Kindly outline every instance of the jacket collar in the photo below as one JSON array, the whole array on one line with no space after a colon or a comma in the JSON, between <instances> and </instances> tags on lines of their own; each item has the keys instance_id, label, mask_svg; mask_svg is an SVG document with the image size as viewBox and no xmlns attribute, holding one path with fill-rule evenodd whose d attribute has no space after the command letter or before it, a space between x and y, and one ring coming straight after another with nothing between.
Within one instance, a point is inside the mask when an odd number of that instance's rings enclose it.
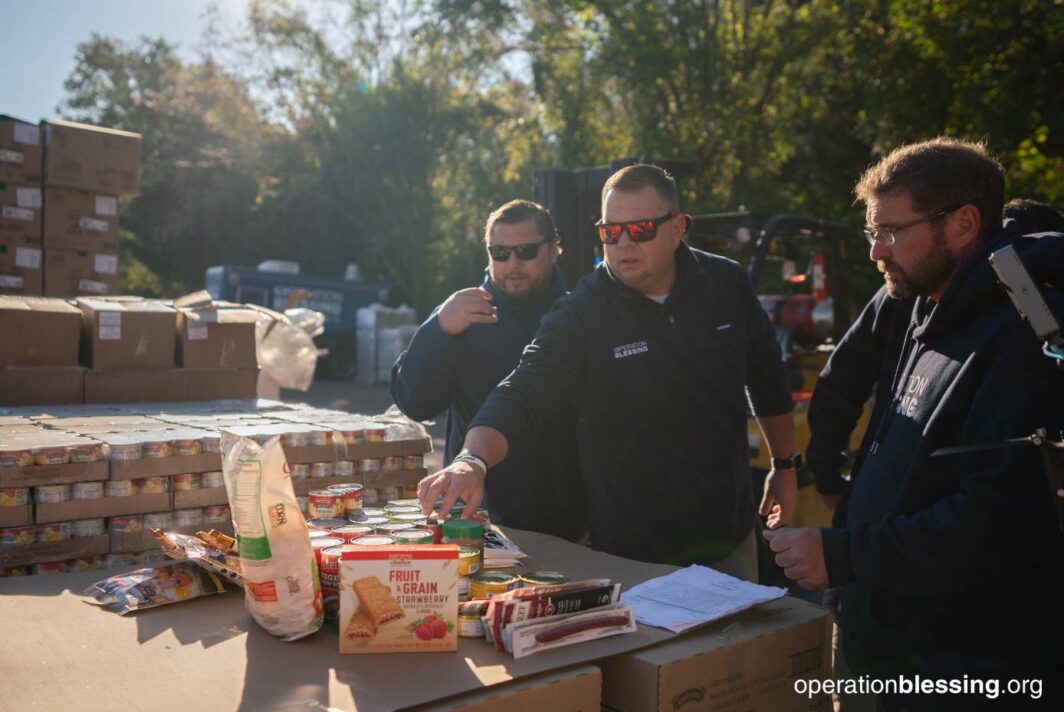
<instances>
[{"instance_id":1,"label":"jacket collar","mask_svg":"<svg viewBox=\"0 0 1064 712\"><path fill-rule=\"evenodd\" d=\"M481 287L492 295L492 304L498 308L544 312L559 298L566 293L566 288L564 276L559 266L555 265L553 269L551 280L547 287L525 298L514 299L500 289L491 281L488 267L484 271L484 280Z\"/></svg>"},{"instance_id":2,"label":"jacket collar","mask_svg":"<svg viewBox=\"0 0 1064 712\"><path fill-rule=\"evenodd\" d=\"M691 249L685 242L681 241L674 254L674 261L676 268L676 275L674 285L666 300L666 304L670 303L691 288L697 277L703 270L701 266L695 258ZM636 302L661 307L654 300L624 284L610 269L607 263L603 262L599 269L603 272L605 281L623 297Z\"/></svg>"}]
</instances>

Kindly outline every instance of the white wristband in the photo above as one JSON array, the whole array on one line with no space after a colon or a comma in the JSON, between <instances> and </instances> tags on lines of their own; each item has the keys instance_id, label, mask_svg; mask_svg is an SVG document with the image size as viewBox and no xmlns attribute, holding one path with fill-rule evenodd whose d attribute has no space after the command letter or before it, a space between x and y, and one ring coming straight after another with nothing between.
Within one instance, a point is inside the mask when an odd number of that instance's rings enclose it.
<instances>
[{"instance_id":1,"label":"white wristband","mask_svg":"<svg viewBox=\"0 0 1064 712\"><path fill-rule=\"evenodd\" d=\"M478 465L486 475L488 468L486 461L478 456L471 453L461 453L453 459L452 464L458 462L467 462Z\"/></svg>"}]
</instances>

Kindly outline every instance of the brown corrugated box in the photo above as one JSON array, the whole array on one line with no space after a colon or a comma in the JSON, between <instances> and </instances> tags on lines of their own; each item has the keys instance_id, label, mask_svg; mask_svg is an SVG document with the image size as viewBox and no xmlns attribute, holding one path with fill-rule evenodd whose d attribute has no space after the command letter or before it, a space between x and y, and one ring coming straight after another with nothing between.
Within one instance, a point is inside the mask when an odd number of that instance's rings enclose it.
<instances>
[{"instance_id":1,"label":"brown corrugated box","mask_svg":"<svg viewBox=\"0 0 1064 712\"><path fill-rule=\"evenodd\" d=\"M115 460L110 463L110 480L124 480L151 477L168 476L178 474L207 472L221 470L221 455L217 453L203 453L197 455L177 456L158 458L148 458L129 460Z\"/></svg>"},{"instance_id":2,"label":"brown corrugated box","mask_svg":"<svg viewBox=\"0 0 1064 712\"><path fill-rule=\"evenodd\" d=\"M804 712L831 709L830 696L822 695L811 700L795 692L794 680L828 679L832 676L831 653L832 618L827 610L798 599L785 597L722 620L653 647L600 661L603 677L602 704L607 708L624 711L695 709L710 711Z\"/></svg>"},{"instance_id":3,"label":"brown corrugated box","mask_svg":"<svg viewBox=\"0 0 1064 712\"><path fill-rule=\"evenodd\" d=\"M410 709L417 712L442 712L449 709L458 712L541 712L548 710L559 712L600 712L602 675L599 669L593 665L583 665L577 667L518 680Z\"/></svg>"},{"instance_id":4,"label":"brown corrugated box","mask_svg":"<svg viewBox=\"0 0 1064 712\"><path fill-rule=\"evenodd\" d=\"M36 366L0 366L0 406L58 405L80 403L84 402L84 369L76 366L60 367Z\"/></svg>"},{"instance_id":5,"label":"brown corrugated box","mask_svg":"<svg viewBox=\"0 0 1064 712\"><path fill-rule=\"evenodd\" d=\"M44 254L44 292L47 296L58 297L74 297L82 295L105 296L117 294L119 290L118 275L118 256L113 253L48 248Z\"/></svg>"},{"instance_id":6,"label":"brown corrugated box","mask_svg":"<svg viewBox=\"0 0 1064 712\"><path fill-rule=\"evenodd\" d=\"M172 511L171 493L162 493L80 500L73 500L51 503L37 503L35 509L35 520L37 524L157 512Z\"/></svg>"},{"instance_id":7,"label":"brown corrugated box","mask_svg":"<svg viewBox=\"0 0 1064 712\"><path fill-rule=\"evenodd\" d=\"M43 183L48 186L57 186L121 196L131 196L139 193L140 153L140 134L58 120L42 121L44 152Z\"/></svg>"},{"instance_id":8,"label":"brown corrugated box","mask_svg":"<svg viewBox=\"0 0 1064 712\"><path fill-rule=\"evenodd\" d=\"M89 404L104 403L162 402L174 402L183 400L185 375L182 370L171 368L142 368L138 369L92 370L85 371L84 402Z\"/></svg>"},{"instance_id":9,"label":"brown corrugated box","mask_svg":"<svg viewBox=\"0 0 1064 712\"><path fill-rule=\"evenodd\" d=\"M78 366L78 349L81 327L80 311L62 300L37 297L7 296L0 295L0 351L0 365Z\"/></svg>"},{"instance_id":10,"label":"brown corrugated box","mask_svg":"<svg viewBox=\"0 0 1064 712\"><path fill-rule=\"evenodd\" d=\"M6 115L0 115L0 181L29 184L40 184L42 180L42 168L43 146L42 132L38 126Z\"/></svg>"},{"instance_id":11,"label":"brown corrugated box","mask_svg":"<svg viewBox=\"0 0 1064 712\"><path fill-rule=\"evenodd\" d=\"M8 467L0 468L0 487L19 487L43 485L64 484L76 482L99 481L109 479L109 464L106 460L88 463L75 463L56 465L49 465L26 467Z\"/></svg>"},{"instance_id":12,"label":"brown corrugated box","mask_svg":"<svg viewBox=\"0 0 1064 712\"><path fill-rule=\"evenodd\" d=\"M6 507L0 507L0 528L13 527L33 524L33 509L32 505L22 505L24 506Z\"/></svg>"},{"instance_id":13,"label":"brown corrugated box","mask_svg":"<svg viewBox=\"0 0 1064 712\"><path fill-rule=\"evenodd\" d=\"M106 534L94 537L73 538L62 541L28 544L0 547L0 567L17 566L55 561L62 561L75 558L105 554L110 551L110 539Z\"/></svg>"},{"instance_id":14,"label":"brown corrugated box","mask_svg":"<svg viewBox=\"0 0 1064 712\"><path fill-rule=\"evenodd\" d=\"M258 369L191 369L187 368L182 370L184 380L182 400L189 401L197 401L235 399L252 399L256 397L256 388L258 377Z\"/></svg>"},{"instance_id":15,"label":"brown corrugated box","mask_svg":"<svg viewBox=\"0 0 1064 712\"><path fill-rule=\"evenodd\" d=\"M31 247L39 247L41 243L42 217L42 191L40 185L28 185L11 182L0 181L0 240Z\"/></svg>"},{"instance_id":16,"label":"brown corrugated box","mask_svg":"<svg viewBox=\"0 0 1064 712\"><path fill-rule=\"evenodd\" d=\"M25 238L14 240L0 238L0 294L8 294L32 296L40 296L43 291L43 260L41 248L36 244L28 244Z\"/></svg>"},{"instance_id":17,"label":"brown corrugated box","mask_svg":"<svg viewBox=\"0 0 1064 712\"><path fill-rule=\"evenodd\" d=\"M220 309L207 311L177 310L177 364L187 368L214 369L258 369L255 339L255 325L259 317L255 311L246 309Z\"/></svg>"},{"instance_id":18,"label":"brown corrugated box","mask_svg":"<svg viewBox=\"0 0 1064 712\"><path fill-rule=\"evenodd\" d=\"M171 369L174 365L175 341L175 311L161 302L130 297L107 299L82 298L75 301L82 313L82 364L94 370L139 369ZM175 396L164 398L136 398L133 400L180 400L182 396L179 391ZM89 400L87 376L86 402L108 402L99 400Z\"/></svg>"},{"instance_id":19,"label":"brown corrugated box","mask_svg":"<svg viewBox=\"0 0 1064 712\"><path fill-rule=\"evenodd\" d=\"M173 506L174 510L181 509L229 504L226 487L173 491Z\"/></svg>"},{"instance_id":20,"label":"brown corrugated box","mask_svg":"<svg viewBox=\"0 0 1064 712\"><path fill-rule=\"evenodd\" d=\"M118 199L114 196L65 188L46 187L43 192L43 244L46 249L54 248L116 254L118 250Z\"/></svg>"}]
</instances>

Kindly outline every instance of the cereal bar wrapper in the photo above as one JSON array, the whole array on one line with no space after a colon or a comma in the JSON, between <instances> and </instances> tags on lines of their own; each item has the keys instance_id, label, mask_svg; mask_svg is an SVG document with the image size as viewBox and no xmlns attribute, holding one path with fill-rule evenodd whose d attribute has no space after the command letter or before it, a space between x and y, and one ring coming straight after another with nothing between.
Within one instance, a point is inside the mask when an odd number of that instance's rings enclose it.
<instances>
[{"instance_id":1,"label":"cereal bar wrapper","mask_svg":"<svg viewBox=\"0 0 1064 712\"><path fill-rule=\"evenodd\" d=\"M293 641L315 633L323 624L323 603L316 561L311 548L307 526L295 496L280 439L276 436L260 447L255 441L223 431L221 438L224 477L231 509L245 588L246 607L256 622L268 632L286 641Z\"/></svg>"},{"instance_id":2,"label":"cereal bar wrapper","mask_svg":"<svg viewBox=\"0 0 1064 712\"><path fill-rule=\"evenodd\" d=\"M222 579L214 574L203 570L191 563L184 562L152 568L144 568L105 579L94 584L85 590L84 594L93 598L90 602L123 616L131 612L184 601L225 591Z\"/></svg>"}]
</instances>

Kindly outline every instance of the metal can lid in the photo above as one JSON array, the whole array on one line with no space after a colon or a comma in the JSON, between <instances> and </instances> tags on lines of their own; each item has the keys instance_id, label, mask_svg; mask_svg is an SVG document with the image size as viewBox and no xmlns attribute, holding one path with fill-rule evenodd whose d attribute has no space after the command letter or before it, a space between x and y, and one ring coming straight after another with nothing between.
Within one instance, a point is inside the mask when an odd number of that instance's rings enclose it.
<instances>
[{"instance_id":1,"label":"metal can lid","mask_svg":"<svg viewBox=\"0 0 1064 712\"><path fill-rule=\"evenodd\" d=\"M510 585L519 581L518 577L513 575L499 572L484 572L475 574L469 577L470 583L482 584L505 585Z\"/></svg>"},{"instance_id":2,"label":"metal can lid","mask_svg":"<svg viewBox=\"0 0 1064 712\"><path fill-rule=\"evenodd\" d=\"M341 492L352 491L360 491L363 489L363 485L355 483L343 483L339 484L334 484L327 487L328 490Z\"/></svg>"},{"instance_id":3,"label":"metal can lid","mask_svg":"<svg viewBox=\"0 0 1064 712\"><path fill-rule=\"evenodd\" d=\"M407 540L423 541L427 539L431 542L433 538L433 533L429 530L412 528L394 531L392 535L398 543Z\"/></svg>"},{"instance_id":4,"label":"metal can lid","mask_svg":"<svg viewBox=\"0 0 1064 712\"><path fill-rule=\"evenodd\" d=\"M308 493L309 497L328 498L333 498L340 497L341 493L334 490L333 491L327 490L315 490Z\"/></svg>"},{"instance_id":5,"label":"metal can lid","mask_svg":"<svg viewBox=\"0 0 1064 712\"><path fill-rule=\"evenodd\" d=\"M312 548L319 548L326 549L341 546L345 543L342 539L333 537L326 537L324 538L318 538L311 541Z\"/></svg>"},{"instance_id":6,"label":"metal can lid","mask_svg":"<svg viewBox=\"0 0 1064 712\"><path fill-rule=\"evenodd\" d=\"M354 510L351 516L368 517L382 517L386 515L386 511L384 509L376 508L367 508L363 508Z\"/></svg>"},{"instance_id":7,"label":"metal can lid","mask_svg":"<svg viewBox=\"0 0 1064 712\"><path fill-rule=\"evenodd\" d=\"M521 580L530 585L556 585L568 583L571 579L569 575L559 572L528 572L520 575Z\"/></svg>"},{"instance_id":8,"label":"metal can lid","mask_svg":"<svg viewBox=\"0 0 1064 712\"><path fill-rule=\"evenodd\" d=\"M476 520L462 519L450 519L443 522L442 529L443 536L450 539L475 538L482 538L484 533L484 528L482 523Z\"/></svg>"},{"instance_id":9,"label":"metal can lid","mask_svg":"<svg viewBox=\"0 0 1064 712\"><path fill-rule=\"evenodd\" d=\"M364 536L353 539L350 543L351 545L366 546L390 545L395 543L395 539L389 536L379 535L375 535L373 536Z\"/></svg>"}]
</instances>

